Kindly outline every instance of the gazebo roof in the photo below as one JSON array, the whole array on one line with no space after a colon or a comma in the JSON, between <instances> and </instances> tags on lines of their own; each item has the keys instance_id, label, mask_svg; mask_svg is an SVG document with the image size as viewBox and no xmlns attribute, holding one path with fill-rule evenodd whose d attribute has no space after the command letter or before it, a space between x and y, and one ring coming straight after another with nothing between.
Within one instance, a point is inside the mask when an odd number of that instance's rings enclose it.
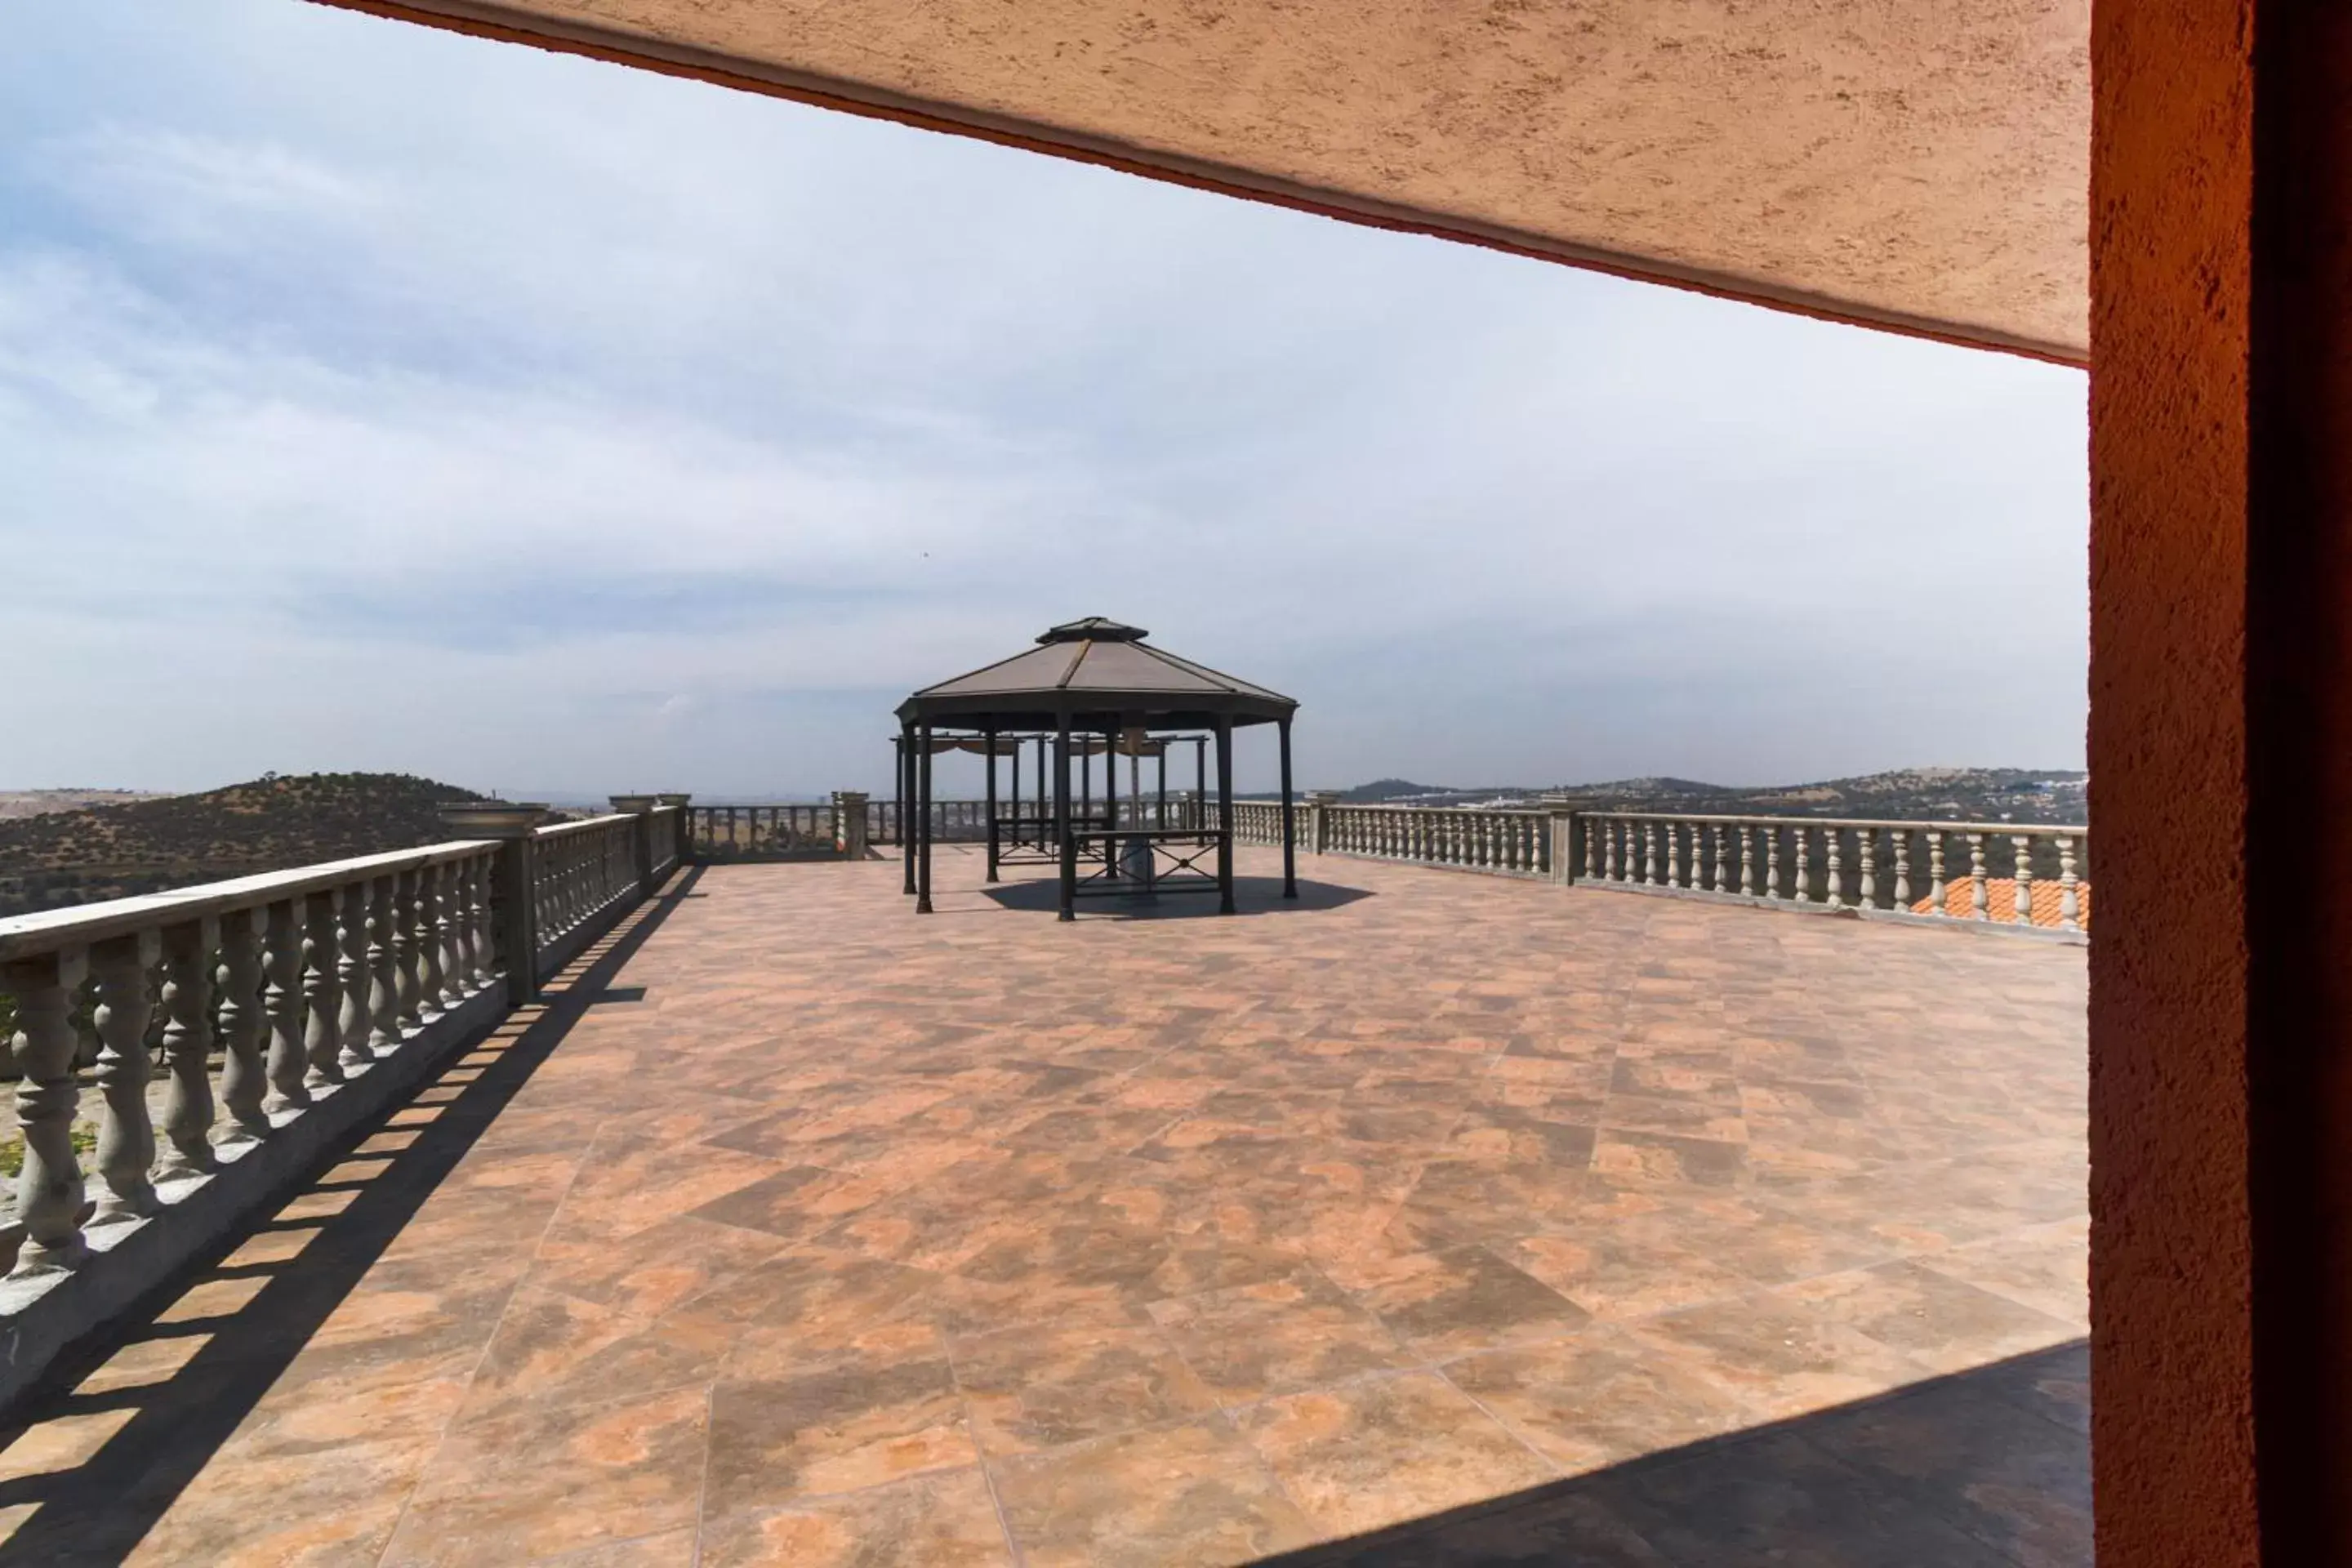
<instances>
[{"instance_id":1,"label":"gazebo roof","mask_svg":"<svg viewBox=\"0 0 2352 1568\"><path fill-rule=\"evenodd\" d=\"M1110 722L1163 728L1203 728L1224 717L1236 724L1270 722L1289 717L1297 706L1294 700L1152 647L1143 629L1096 616L1055 626L1035 639L1038 646L978 669L914 692L897 710L901 720L1050 729L1066 711L1082 728Z\"/></svg>"}]
</instances>

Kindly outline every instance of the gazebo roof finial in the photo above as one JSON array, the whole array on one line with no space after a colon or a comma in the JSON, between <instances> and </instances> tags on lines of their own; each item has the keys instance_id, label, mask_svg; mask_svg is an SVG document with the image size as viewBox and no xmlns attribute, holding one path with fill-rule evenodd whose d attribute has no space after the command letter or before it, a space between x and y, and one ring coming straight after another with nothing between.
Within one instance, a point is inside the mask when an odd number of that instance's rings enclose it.
<instances>
[{"instance_id":1,"label":"gazebo roof finial","mask_svg":"<svg viewBox=\"0 0 2352 1568\"><path fill-rule=\"evenodd\" d=\"M1117 622L1102 616L1091 616L1054 626L1035 639L1041 645L1089 641L1105 642L1140 642L1150 634L1144 629Z\"/></svg>"}]
</instances>

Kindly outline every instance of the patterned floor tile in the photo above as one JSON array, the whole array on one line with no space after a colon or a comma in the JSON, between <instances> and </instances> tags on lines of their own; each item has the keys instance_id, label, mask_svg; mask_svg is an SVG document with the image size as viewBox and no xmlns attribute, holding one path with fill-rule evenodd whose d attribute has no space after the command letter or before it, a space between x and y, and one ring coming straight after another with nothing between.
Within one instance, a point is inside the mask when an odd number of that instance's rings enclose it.
<instances>
[{"instance_id":1,"label":"patterned floor tile","mask_svg":"<svg viewBox=\"0 0 2352 1568\"><path fill-rule=\"evenodd\" d=\"M1247 849L1243 917L1054 920L1028 889L984 889L971 855L940 854L937 918L915 917L890 863L715 867L683 883L380 1129L95 1370L86 1392L140 1417L61 1402L3 1458L40 1506L0 1526L56 1545L145 1529L142 1561L657 1563L1207 1563L1313 1549L1356 1562L1334 1536L1394 1526L1367 1564L1563 1556L1622 1564L1757 1560L1780 1548L1821 1561L2077 1562L2087 1402L2079 1347L2084 1226L2083 955L2079 950L1332 858L1307 862L1316 896L1285 906ZM198 1420L210 1389L239 1391L227 1422Z\"/></svg>"}]
</instances>

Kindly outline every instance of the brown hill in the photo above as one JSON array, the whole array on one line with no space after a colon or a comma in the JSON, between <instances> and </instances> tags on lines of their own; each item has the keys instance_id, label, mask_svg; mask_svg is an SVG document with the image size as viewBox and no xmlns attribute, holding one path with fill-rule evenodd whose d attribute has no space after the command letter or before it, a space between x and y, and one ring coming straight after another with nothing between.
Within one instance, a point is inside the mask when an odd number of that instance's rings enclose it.
<instances>
[{"instance_id":1,"label":"brown hill","mask_svg":"<svg viewBox=\"0 0 2352 1568\"><path fill-rule=\"evenodd\" d=\"M438 803L486 799L477 793L414 775L385 773L330 773L266 778L217 790L0 821L0 917L158 891L216 879L438 842L448 837L436 815Z\"/></svg>"}]
</instances>

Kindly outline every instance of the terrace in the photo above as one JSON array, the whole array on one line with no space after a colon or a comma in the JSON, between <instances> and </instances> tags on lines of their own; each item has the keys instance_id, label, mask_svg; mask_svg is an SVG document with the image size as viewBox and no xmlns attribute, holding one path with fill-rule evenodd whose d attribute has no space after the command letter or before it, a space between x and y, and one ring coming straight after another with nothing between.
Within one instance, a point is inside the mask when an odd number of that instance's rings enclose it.
<instances>
[{"instance_id":1,"label":"terrace","mask_svg":"<svg viewBox=\"0 0 2352 1568\"><path fill-rule=\"evenodd\" d=\"M453 846L444 899L373 866L256 892L284 933L350 886L392 885L379 946L422 952L412 927L452 937L442 1019L417 1018L257 1148L412 1058L416 1072L138 1301L58 1357L5 1450L6 1562L1082 1563L1587 1562L2088 1563L2083 947L1937 918L1821 919L1748 907L1737 862L1674 859L1681 898L1560 883L1590 864L1609 883L1626 822L1462 829L1457 813L1343 815L1318 805L1315 844L1360 841L1390 858L1306 856L1299 901L1280 900L1278 851L1242 848L1238 915L1108 906L1057 925L1049 880L984 886L977 850L940 847L933 919L913 919L889 859L671 865L672 809L561 830L570 937L528 932L498 879L529 873L535 909L551 910L549 869ZM517 941L545 944L544 989L511 1009L493 982ZM859 810L783 832L794 852L870 820ZM69 1278L95 1279L131 1248L118 1241ZM312 1030L313 1066L349 1028ZM1864 841L1846 834L1842 902Z\"/></svg>"}]
</instances>

